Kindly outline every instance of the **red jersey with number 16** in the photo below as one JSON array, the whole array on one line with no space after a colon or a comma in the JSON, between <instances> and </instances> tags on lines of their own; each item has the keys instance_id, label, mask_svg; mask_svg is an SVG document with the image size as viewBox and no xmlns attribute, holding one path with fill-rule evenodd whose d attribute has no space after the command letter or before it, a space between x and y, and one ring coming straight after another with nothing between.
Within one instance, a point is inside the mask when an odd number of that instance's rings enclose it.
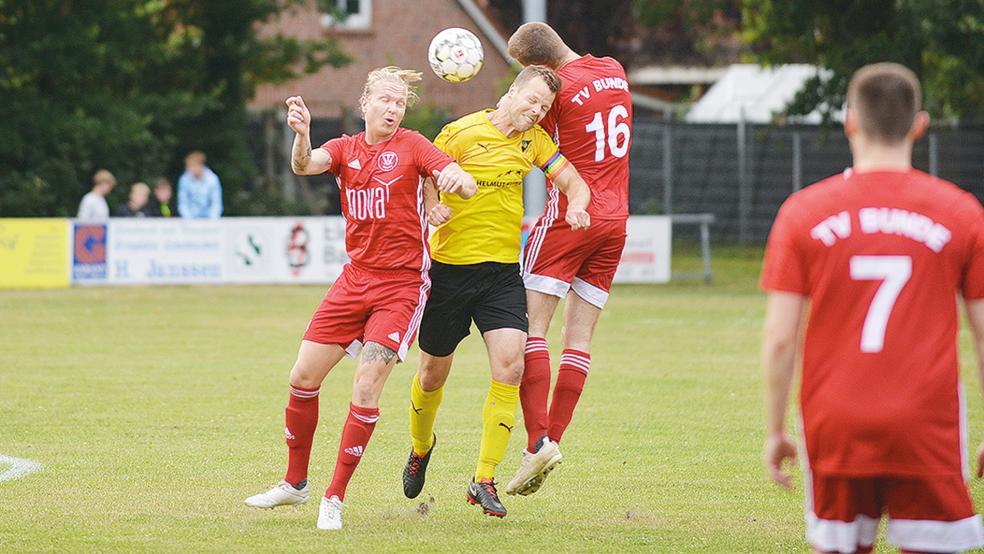
<instances>
[{"instance_id":1,"label":"red jersey with number 16","mask_svg":"<svg viewBox=\"0 0 984 554\"><path fill-rule=\"evenodd\" d=\"M591 190L592 196L588 211L593 219L623 219L628 217L629 153L631 147L632 105L626 74L619 62L609 57L597 58L588 54L564 65L557 73L563 81L562 88L541 125L557 141L562 153L575 168ZM567 206L566 195L550 194L550 203L557 202L561 221Z\"/></svg>"},{"instance_id":2,"label":"red jersey with number 16","mask_svg":"<svg viewBox=\"0 0 984 554\"><path fill-rule=\"evenodd\" d=\"M433 170L441 170L454 161L417 132L400 128L389 141L371 145L366 142L364 132L351 136L345 135L328 141L320 147L331 155L330 172L336 176L341 193L341 209L346 221L346 250L355 265L373 269L412 269L425 272L430 265L427 237L427 220L424 212L421 188L422 177L431 176Z\"/></svg>"},{"instance_id":3,"label":"red jersey with number 16","mask_svg":"<svg viewBox=\"0 0 984 554\"><path fill-rule=\"evenodd\" d=\"M805 342L800 398L807 455L812 470L829 476L882 476L966 475L966 438L957 359L958 293L967 299L984 298L984 209L972 195L952 184L916 170L855 173L849 170L793 194L781 207L770 234L760 283L765 290L793 292L810 298L810 307Z\"/></svg>"}]
</instances>

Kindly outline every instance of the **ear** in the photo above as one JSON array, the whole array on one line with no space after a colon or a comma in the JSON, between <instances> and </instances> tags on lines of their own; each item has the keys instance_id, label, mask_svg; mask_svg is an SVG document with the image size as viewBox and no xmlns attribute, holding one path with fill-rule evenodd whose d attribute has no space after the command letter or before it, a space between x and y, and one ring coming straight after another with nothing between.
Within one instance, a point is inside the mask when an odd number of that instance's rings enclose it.
<instances>
[{"instance_id":1,"label":"ear","mask_svg":"<svg viewBox=\"0 0 984 554\"><path fill-rule=\"evenodd\" d=\"M927 111L920 111L915 115L913 123L908 136L914 141L920 139L927 131L930 125L930 117Z\"/></svg>"},{"instance_id":2,"label":"ear","mask_svg":"<svg viewBox=\"0 0 984 554\"><path fill-rule=\"evenodd\" d=\"M858 130L858 125L856 112L852 108L848 107L845 112L844 128L843 129L845 136L850 139L855 136Z\"/></svg>"}]
</instances>

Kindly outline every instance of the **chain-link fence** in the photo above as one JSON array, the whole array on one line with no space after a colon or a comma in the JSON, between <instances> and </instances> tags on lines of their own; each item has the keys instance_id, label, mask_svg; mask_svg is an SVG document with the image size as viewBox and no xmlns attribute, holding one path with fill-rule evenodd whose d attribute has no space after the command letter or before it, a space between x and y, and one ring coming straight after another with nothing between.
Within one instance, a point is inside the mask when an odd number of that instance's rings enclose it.
<instances>
[{"instance_id":1,"label":"chain-link fence","mask_svg":"<svg viewBox=\"0 0 984 554\"><path fill-rule=\"evenodd\" d=\"M852 163L848 143L840 128L799 125L697 124L636 118L633 124L633 146L631 156L630 212L634 214L712 213L717 217L713 232L715 241L737 243L764 242L780 205L791 192L843 170ZM297 178L290 172L289 157L293 133L273 115L255 120L250 132L256 138L254 152L265 182L281 188L286 199L305 203L312 213L338 214L340 209L337 188L331 175ZM914 161L916 167L952 181L984 199L984 125L936 128L915 146ZM343 125L339 120L317 119L312 122L312 136L315 142L341 134ZM696 238L697 228L681 227L674 231L677 237Z\"/></svg>"},{"instance_id":2,"label":"chain-link fence","mask_svg":"<svg viewBox=\"0 0 984 554\"><path fill-rule=\"evenodd\" d=\"M765 240L779 206L790 193L811 183L842 171L852 163L848 143L839 127L789 126L738 124L696 124L635 119L633 127L633 145L631 156L630 211L637 214L713 213L716 217L714 231L715 241L751 243ZM913 162L916 167L952 181L984 199L984 126L935 129L916 145Z\"/></svg>"}]
</instances>

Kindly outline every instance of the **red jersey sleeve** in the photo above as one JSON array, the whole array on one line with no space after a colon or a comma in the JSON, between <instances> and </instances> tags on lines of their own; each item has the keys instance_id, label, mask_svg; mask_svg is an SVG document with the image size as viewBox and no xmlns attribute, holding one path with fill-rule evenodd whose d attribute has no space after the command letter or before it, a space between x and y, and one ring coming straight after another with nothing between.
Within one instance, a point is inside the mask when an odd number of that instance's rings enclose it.
<instances>
[{"instance_id":1,"label":"red jersey sleeve","mask_svg":"<svg viewBox=\"0 0 984 554\"><path fill-rule=\"evenodd\" d=\"M963 298L968 299L979 299L984 298L984 209L976 199L970 193L966 193L968 203L973 207L969 210L968 225L970 232L969 249L967 261L963 271L961 287Z\"/></svg>"},{"instance_id":2,"label":"red jersey sleeve","mask_svg":"<svg viewBox=\"0 0 984 554\"><path fill-rule=\"evenodd\" d=\"M331 163L328 171L334 175L338 175L342 164L342 159L344 150L344 146L347 140L347 136L342 136L330 140L322 144L320 148L327 152L331 158Z\"/></svg>"},{"instance_id":3,"label":"red jersey sleeve","mask_svg":"<svg viewBox=\"0 0 984 554\"><path fill-rule=\"evenodd\" d=\"M780 209L769 234L760 281L761 288L766 291L799 293L805 296L809 296L810 288L805 255L798 241L802 232L797 235L797 220L794 214L796 210L794 198L789 198Z\"/></svg>"},{"instance_id":4,"label":"red jersey sleeve","mask_svg":"<svg viewBox=\"0 0 984 554\"><path fill-rule=\"evenodd\" d=\"M454 161L449 155L442 151L424 137L418 133L413 133L414 139L413 148L415 163L419 173L425 177L431 177L433 172L442 170Z\"/></svg>"},{"instance_id":5,"label":"red jersey sleeve","mask_svg":"<svg viewBox=\"0 0 984 554\"><path fill-rule=\"evenodd\" d=\"M558 112L560 108L559 104L560 102L559 97L555 100L555 104L551 108L543 119L538 123L547 133L552 139L555 135L557 124Z\"/></svg>"}]
</instances>

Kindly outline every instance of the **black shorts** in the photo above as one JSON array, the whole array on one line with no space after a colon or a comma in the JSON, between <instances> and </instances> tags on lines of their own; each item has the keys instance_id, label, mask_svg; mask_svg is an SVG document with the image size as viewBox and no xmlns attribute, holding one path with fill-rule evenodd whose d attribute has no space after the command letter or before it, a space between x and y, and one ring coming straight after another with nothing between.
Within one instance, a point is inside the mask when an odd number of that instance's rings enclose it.
<instances>
[{"instance_id":1,"label":"black shorts","mask_svg":"<svg viewBox=\"0 0 984 554\"><path fill-rule=\"evenodd\" d=\"M451 265L434 261L430 270L432 286L429 298L426 304L419 331L418 343L422 351L433 356L446 356L453 353L458 343L470 333L472 319L482 334L494 329L510 328L528 332L525 289L518 263L510 264L492 262L464 265Z\"/></svg>"}]
</instances>

